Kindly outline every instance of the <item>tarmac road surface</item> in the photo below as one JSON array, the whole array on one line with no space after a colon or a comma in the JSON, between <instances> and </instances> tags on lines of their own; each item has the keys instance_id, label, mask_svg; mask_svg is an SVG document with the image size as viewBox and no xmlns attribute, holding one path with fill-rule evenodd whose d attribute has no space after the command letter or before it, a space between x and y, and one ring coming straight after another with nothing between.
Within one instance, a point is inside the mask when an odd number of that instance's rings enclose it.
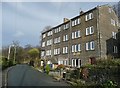
<instances>
[{"instance_id":1,"label":"tarmac road surface","mask_svg":"<svg viewBox=\"0 0 120 88\"><path fill-rule=\"evenodd\" d=\"M8 70L7 75L7 86L71 86L64 81L61 81L59 82L54 79L48 75L37 70L36 70L33 68L27 65L18 65L14 66L10 69Z\"/></svg>"}]
</instances>

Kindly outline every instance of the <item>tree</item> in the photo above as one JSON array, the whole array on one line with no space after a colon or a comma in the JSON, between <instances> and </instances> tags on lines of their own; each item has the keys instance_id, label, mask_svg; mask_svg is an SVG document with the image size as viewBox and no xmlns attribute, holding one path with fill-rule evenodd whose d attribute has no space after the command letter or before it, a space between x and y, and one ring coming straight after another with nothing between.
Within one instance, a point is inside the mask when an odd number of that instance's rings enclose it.
<instances>
[{"instance_id":1,"label":"tree","mask_svg":"<svg viewBox=\"0 0 120 88\"><path fill-rule=\"evenodd\" d=\"M34 59L38 57L39 57L39 50L36 48L32 48L34 49L30 49L28 52L28 53L32 59Z\"/></svg>"},{"instance_id":2,"label":"tree","mask_svg":"<svg viewBox=\"0 0 120 88\"><path fill-rule=\"evenodd\" d=\"M62 64L61 64L57 66L57 68L60 72L60 77L61 75L61 70L65 68L66 67Z\"/></svg>"}]
</instances>

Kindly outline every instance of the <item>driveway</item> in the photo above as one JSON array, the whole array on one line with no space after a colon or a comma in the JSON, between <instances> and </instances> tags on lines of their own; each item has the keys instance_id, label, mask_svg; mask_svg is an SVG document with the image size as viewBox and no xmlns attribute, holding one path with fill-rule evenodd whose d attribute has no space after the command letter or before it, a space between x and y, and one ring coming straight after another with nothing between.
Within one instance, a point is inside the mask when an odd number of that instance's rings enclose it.
<instances>
[{"instance_id":1,"label":"driveway","mask_svg":"<svg viewBox=\"0 0 120 88\"><path fill-rule=\"evenodd\" d=\"M34 68L31 67L27 65L18 65L14 66L10 69L7 71L7 85L10 86L70 86L70 85L63 81L59 82L54 79L46 74L34 69Z\"/></svg>"}]
</instances>

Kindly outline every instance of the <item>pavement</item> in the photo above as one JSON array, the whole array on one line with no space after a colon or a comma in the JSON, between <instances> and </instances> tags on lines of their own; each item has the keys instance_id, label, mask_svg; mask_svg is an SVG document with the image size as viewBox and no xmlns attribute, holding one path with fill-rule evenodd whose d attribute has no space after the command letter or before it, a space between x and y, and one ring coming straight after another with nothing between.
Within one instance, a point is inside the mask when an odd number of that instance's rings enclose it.
<instances>
[{"instance_id":1,"label":"pavement","mask_svg":"<svg viewBox=\"0 0 120 88\"><path fill-rule=\"evenodd\" d=\"M6 76L7 81L5 82L7 82L7 86L71 86L64 81L57 81L45 73L43 73L35 69L34 68L27 65L18 65L11 67L8 71L7 69L6 75L7 73L7 78Z\"/></svg>"}]
</instances>

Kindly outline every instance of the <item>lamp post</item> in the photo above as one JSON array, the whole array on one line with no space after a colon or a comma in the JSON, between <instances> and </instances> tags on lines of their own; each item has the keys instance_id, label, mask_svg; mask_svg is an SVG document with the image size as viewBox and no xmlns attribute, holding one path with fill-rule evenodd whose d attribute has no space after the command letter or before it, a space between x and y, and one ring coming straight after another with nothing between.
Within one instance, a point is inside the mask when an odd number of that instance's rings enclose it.
<instances>
[{"instance_id":1,"label":"lamp post","mask_svg":"<svg viewBox=\"0 0 120 88\"><path fill-rule=\"evenodd\" d=\"M8 61L10 58L11 47L14 47L14 58L13 62L15 63L15 59L16 51L16 46L15 45L11 45L9 46L8 55Z\"/></svg>"}]
</instances>

